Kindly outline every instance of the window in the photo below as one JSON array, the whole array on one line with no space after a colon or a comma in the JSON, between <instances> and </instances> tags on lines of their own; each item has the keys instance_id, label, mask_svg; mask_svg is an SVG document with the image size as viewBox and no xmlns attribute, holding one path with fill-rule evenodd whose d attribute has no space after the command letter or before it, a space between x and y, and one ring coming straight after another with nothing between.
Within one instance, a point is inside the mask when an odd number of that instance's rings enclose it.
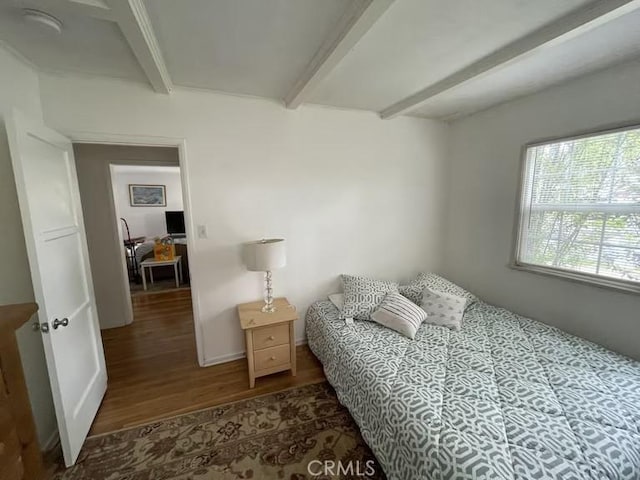
<instances>
[{"instance_id":1,"label":"window","mask_svg":"<svg viewBox=\"0 0 640 480\"><path fill-rule=\"evenodd\" d=\"M519 227L515 263L517 267L640 292L640 126L527 146L525 153Z\"/></svg>"}]
</instances>

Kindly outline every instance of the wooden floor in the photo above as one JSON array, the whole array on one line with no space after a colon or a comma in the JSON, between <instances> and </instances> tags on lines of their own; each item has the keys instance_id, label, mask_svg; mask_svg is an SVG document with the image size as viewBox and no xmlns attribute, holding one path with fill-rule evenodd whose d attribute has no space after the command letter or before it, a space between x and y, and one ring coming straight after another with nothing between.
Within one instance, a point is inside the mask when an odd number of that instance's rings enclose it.
<instances>
[{"instance_id":1,"label":"wooden floor","mask_svg":"<svg viewBox=\"0 0 640 480\"><path fill-rule=\"evenodd\" d=\"M134 322L128 326L102 331L109 380L107 392L89 435L96 435L212 406L281 390L295 386L318 382L325 379L321 365L306 346L298 347L297 356L298 367L296 378L285 372L257 379L255 389L249 389L247 367L244 359L204 368L197 363L190 290L179 290L133 297Z\"/></svg>"}]
</instances>

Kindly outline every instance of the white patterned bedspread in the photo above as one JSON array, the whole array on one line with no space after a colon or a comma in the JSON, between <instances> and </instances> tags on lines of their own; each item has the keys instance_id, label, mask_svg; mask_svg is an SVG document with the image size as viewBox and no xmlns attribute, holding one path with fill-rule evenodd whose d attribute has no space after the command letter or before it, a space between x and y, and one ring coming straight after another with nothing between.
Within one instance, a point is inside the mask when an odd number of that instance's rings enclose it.
<instances>
[{"instance_id":1,"label":"white patterned bedspread","mask_svg":"<svg viewBox=\"0 0 640 480\"><path fill-rule=\"evenodd\" d=\"M352 326L338 319L339 312L329 301L312 304L305 318L309 346L323 364L328 379L343 404L348 408L390 480L505 479L640 480L640 363L544 324L480 302L467 309L462 330L458 332L424 323L414 341L372 322L357 321Z\"/></svg>"}]
</instances>

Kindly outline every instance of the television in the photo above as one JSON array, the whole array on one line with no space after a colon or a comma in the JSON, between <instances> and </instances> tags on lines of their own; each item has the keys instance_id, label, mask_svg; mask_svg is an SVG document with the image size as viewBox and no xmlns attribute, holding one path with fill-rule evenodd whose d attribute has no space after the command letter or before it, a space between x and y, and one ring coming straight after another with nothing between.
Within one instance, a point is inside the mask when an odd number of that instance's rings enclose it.
<instances>
[{"instance_id":1,"label":"television","mask_svg":"<svg viewBox=\"0 0 640 480\"><path fill-rule=\"evenodd\" d=\"M174 236L185 236L186 234L184 218L184 214L183 211L165 211L165 217L166 221L167 233Z\"/></svg>"}]
</instances>

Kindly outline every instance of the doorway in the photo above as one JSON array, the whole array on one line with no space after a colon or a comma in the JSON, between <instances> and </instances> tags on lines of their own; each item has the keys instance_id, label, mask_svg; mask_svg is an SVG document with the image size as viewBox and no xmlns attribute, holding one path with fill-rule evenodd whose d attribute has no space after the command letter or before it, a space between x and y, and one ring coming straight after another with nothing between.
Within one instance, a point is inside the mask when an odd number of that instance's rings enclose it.
<instances>
[{"instance_id":1,"label":"doorway","mask_svg":"<svg viewBox=\"0 0 640 480\"><path fill-rule=\"evenodd\" d=\"M108 389L89 434L109 432L170 414L181 405L170 404L169 398L182 399L177 384L167 377L172 370L195 371L200 369L189 264L189 247L192 243L189 232L189 204L185 194L186 184L177 147L91 144L74 144L74 151L96 296L108 376Z\"/></svg>"},{"instance_id":2,"label":"doorway","mask_svg":"<svg viewBox=\"0 0 640 480\"><path fill-rule=\"evenodd\" d=\"M185 174L173 174L170 185L166 185L169 174L159 173L163 169L181 170L179 149L175 147L101 144L95 143L74 143L74 153L88 246L93 276L93 281L101 331L131 324L134 318L131 297L132 286L142 285L140 264L148 252L150 242L153 250L153 239L166 233L165 213L167 202L167 195L171 195L171 208L181 208L188 227L189 207L187 202ZM156 199L162 205L149 205L156 198L152 194L142 192L142 199L129 196L129 184L117 184L120 177L122 182L135 181L144 189L154 179L162 187L162 196ZM153 175L142 170L151 166L159 171ZM183 240L188 244L192 239L185 233ZM185 251L185 265L189 253ZM180 180L176 186L174 178Z\"/></svg>"},{"instance_id":3,"label":"doorway","mask_svg":"<svg viewBox=\"0 0 640 480\"><path fill-rule=\"evenodd\" d=\"M157 293L178 289L190 289L189 257L185 224L180 166L111 164L110 168L115 212L120 240L123 246L127 272L126 279L132 297Z\"/></svg>"},{"instance_id":4,"label":"doorway","mask_svg":"<svg viewBox=\"0 0 640 480\"><path fill-rule=\"evenodd\" d=\"M186 243L192 248L194 230L190 210L185 140L160 137L145 139L122 136L81 133L71 135L76 142L14 109L5 117L5 121L35 296L40 306L38 325L44 348L65 465L69 466L75 463L83 443L97 415L101 418L124 418L122 427L127 426L126 409L135 407L141 416L135 423L149 421L150 412L140 405L132 405L128 395L116 394L126 382L141 383L137 391L146 398L154 398L163 407L163 398L181 398L182 404L156 409L155 414L166 416L185 406L193 408L193 401L175 379L205 373L197 310L198 298L187 289L181 292L182 298L165 298L146 312L151 318L162 318L180 323L181 333L168 339L166 332L167 322L137 322L142 330L132 330L133 309L126 277L127 264L122 254L123 246L117 226L110 170L112 163L133 163L149 161L146 154L152 154L153 161L181 167ZM112 343L111 357L131 365L126 376L119 377L113 361L109 361L109 386L107 390L107 371L101 332L123 332L140 341L151 338L143 328L160 333L145 349L122 336ZM159 338L181 355L184 363L176 364L175 357L163 364L179 366L172 378L167 378L168 369L157 368L171 348L162 349ZM94 289L96 285L106 286L102 303L98 309ZM158 152L166 152L171 158L157 159ZM91 149L93 157L83 155L82 149ZM93 225L88 233L85 227L85 219ZM97 312L107 325L99 325ZM147 382L134 374L147 374ZM84 172L80 175L76 166L80 166ZM89 240L94 258L89 254Z\"/></svg>"}]
</instances>

